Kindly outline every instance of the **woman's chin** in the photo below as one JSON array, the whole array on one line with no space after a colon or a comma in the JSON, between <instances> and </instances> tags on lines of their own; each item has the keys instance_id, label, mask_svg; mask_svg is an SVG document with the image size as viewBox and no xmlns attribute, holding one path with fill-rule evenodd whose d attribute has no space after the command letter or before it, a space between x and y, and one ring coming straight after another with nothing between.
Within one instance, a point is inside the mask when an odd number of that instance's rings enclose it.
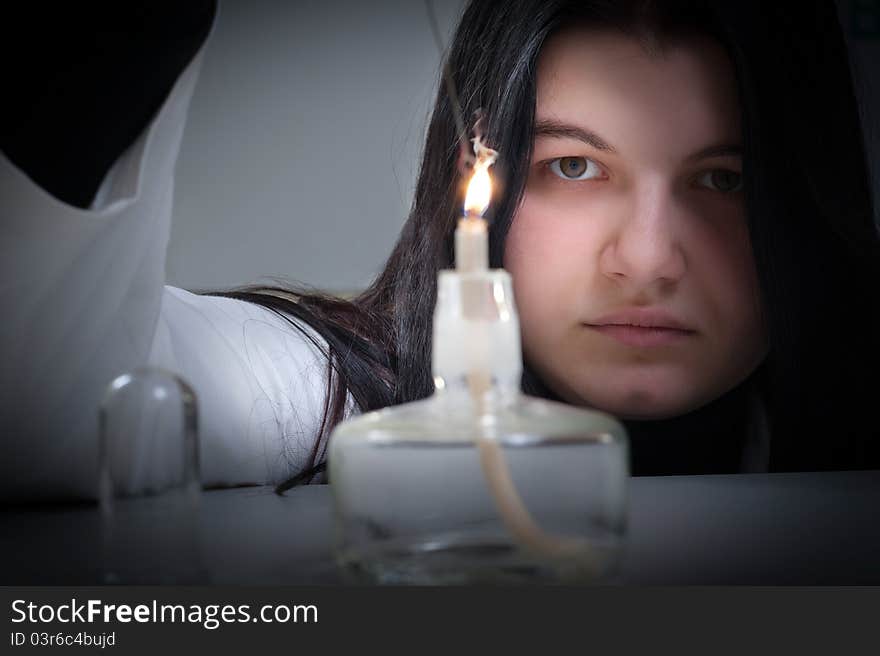
<instances>
[{"instance_id":1,"label":"woman's chin","mask_svg":"<svg viewBox=\"0 0 880 656\"><path fill-rule=\"evenodd\" d=\"M715 394L700 393L706 386L704 381L695 377L684 367L653 367L634 370L605 369L594 366L591 377L548 377L550 386L564 402L605 412L620 419L646 421L670 419L693 411L714 398Z\"/></svg>"},{"instance_id":2,"label":"woman's chin","mask_svg":"<svg viewBox=\"0 0 880 656\"><path fill-rule=\"evenodd\" d=\"M701 403L693 399L670 394L668 390L653 390L645 388L641 388L617 395L601 394L588 396L589 400L585 405L610 414L620 419L638 421L655 421L669 419L689 413L699 407Z\"/></svg>"}]
</instances>

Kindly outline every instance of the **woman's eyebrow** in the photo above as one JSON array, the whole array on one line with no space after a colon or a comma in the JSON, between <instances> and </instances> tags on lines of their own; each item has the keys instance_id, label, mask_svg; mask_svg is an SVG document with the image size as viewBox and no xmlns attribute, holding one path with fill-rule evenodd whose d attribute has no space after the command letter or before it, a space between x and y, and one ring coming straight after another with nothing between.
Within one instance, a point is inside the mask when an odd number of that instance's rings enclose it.
<instances>
[{"instance_id":1,"label":"woman's eyebrow","mask_svg":"<svg viewBox=\"0 0 880 656\"><path fill-rule=\"evenodd\" d=\"M578 140L599 150L611 153L617 153L616 149L596 133L583 127L551 120L540 120L535 123L534 134L536 139L540 137L553 138L564 138ZM733 156L742 157L742 146L732 143L720 143L703 148L688 156L685 161L697 161L713 157Z\"/></svg>"},{"instance_id":2,"label":"woman's eyebrow","mask_svg":"<svg viewBox=\"0 0 880 656\"><path fill-rule=\"evenodd\" d=\"M733 156L742 157L742 147L737 144L730 144L723 143L712 145L699 150L687 157L685 161L696 161L713 157Z\"/></svg>"},{"instance_id":3,"label":"woman's eyebrow","mask_svg":"<svg viewBox=\"0 0 880 656\"><path fill-rule=\"evenodd\" d=\"M599 150L611 153L618 152L604 140L595 133L582 127L550 120L540 120L535 123L534 132L535 138L541 137L560 138L566 138L578 140Z\"/></svg>"}]
</instances>

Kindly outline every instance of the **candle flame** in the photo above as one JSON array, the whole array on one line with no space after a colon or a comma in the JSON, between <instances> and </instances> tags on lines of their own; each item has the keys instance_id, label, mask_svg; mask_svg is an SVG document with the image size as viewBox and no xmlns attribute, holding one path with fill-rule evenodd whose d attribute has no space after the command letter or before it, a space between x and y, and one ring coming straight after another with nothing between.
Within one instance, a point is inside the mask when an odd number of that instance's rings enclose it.
<instances>
[{"instance_id":1,"label":"candle flame","mask_svg":"<svg viewBox=\"0 0 880 656\"><path fill-rule=\"evenodd\" d=\"M482 144L478 136L473 140L476 160L473 166L474 172L468 185L465 199L464 208L466 214L482 216L488 207L492 194L491 179L488 169L496 161L498 153Z\"/></svg>"},{"instance_id":2,"label":"candle flame","mask_svg":"<svg viewBox=\"0 0 880 656\"><path fill-rule=\"evenodd\" d=\"M481 216L488 207L491 196L491 179L488 172L488 166L476 167L473 175L468 185L464 206L466 214L475 214Z\"/></svg>"}]
</instances>

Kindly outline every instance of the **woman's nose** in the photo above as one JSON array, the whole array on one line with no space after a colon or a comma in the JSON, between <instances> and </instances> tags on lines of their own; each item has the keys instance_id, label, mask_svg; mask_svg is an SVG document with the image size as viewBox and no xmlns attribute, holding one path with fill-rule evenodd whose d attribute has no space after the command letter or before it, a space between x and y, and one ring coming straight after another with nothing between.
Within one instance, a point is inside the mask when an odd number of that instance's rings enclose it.
<instances>
[{"instance_id":1,"label":"woman's nose","mask_svg":"<svg viewBox=\"0 0 880 656\"><path fill-rule=\"evenodd\" d=\"M672 191L658 184L640 192L616 220L612 221L610 232L600 257L600 268L604 275L640 291L653 285L668 285L681 279L686 270L686 261L680 238L684 208L677 204Z\"/></svg>"}]
</instances>

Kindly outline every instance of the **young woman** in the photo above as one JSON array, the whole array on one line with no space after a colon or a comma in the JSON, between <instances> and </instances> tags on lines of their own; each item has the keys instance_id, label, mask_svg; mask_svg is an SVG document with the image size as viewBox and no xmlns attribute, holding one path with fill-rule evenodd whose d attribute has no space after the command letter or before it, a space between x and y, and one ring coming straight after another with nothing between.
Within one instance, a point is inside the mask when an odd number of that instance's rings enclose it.
<instances>
[{"instance_id":1,"label":"young woman","mask_svg":"<svg viewBox=\"0 0 880 656\"><path fill-rule=\"evenodd\" d=\"M708 473L880 467L880 437L870 415L871 379L880 364L878 293L880 247L873 218L864 148L844 44L832 2L800 4L796 13L775 6L720 6L703 2L473 1L465 10L448 57L465 118L483 112L487 144L502 154L494 172L500 184L490 209L490 265L511 271L522 325L525 392L609 411L627 423L634 474ZM452 266L452 237L462 203L458 137L449 98L441 85L429 130L412 212L384 269L369 289L351 302L290 290L260 288L200 297L161 285L172 164L197 61L181 76L152 125L113 166L85 211L60 204L3 160L3 201L15 215L12 229L23 254L3 271L41 283L4 288L4 301L18 312L3 336L4 358L18 364L19 376L4 375L4 425L14 427L5 443L5 491L90 494L94 486L95 411L103 386L117 372L146 361L179 371L200 394L205 484L307 481L323 469L328 432L348 414L419 399L434 391L429 362L437 270Z\"/></svg>"}]
</instances>

